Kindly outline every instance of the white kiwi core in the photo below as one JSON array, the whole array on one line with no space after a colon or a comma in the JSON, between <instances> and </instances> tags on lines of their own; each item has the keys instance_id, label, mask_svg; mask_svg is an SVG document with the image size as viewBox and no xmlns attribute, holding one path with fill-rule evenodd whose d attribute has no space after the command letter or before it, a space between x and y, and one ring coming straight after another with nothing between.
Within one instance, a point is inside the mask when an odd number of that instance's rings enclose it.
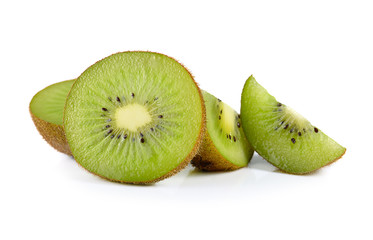
<instances>
[{"instance_id":1,"label":"white kiwi core","mask_svg":"<svg viewBox=\"0 0 373 240\"><path fill-rule=\"evenodd\" d=\"M151 117L148 110L142 105L135 103L134 103L122 107L117 109L115 113L116 124L118 128L121 128L126 129L130 131L135 132L141 127L151 122Z\"/></svg>"},{"instance_id":2,"label":"white kiwi core","mask_svg":"<svg viewBox=\"0 0 373 240\"><path fill-rule=\"evenodd\" d=\"M287 119L286 123L293 125L300 129L307 129L311 127L311 125L309 121L300 114L293 109L287 106L285 107L284 108L284 118Z\"/></svg>"},{"instance_id":3,"label":"white kiwi core","mask_svg":"<svg viewBox=\"0 0 373 240\"><path fill-rule=\"evenodd\" d=\"M228 105L222 102L220 102L220 106L221 112L222 110L221 117L220 126L223 131L228 134L233 133L235 126L235 117L236 115L234 110Z\"/></svg>"}]
</instances>

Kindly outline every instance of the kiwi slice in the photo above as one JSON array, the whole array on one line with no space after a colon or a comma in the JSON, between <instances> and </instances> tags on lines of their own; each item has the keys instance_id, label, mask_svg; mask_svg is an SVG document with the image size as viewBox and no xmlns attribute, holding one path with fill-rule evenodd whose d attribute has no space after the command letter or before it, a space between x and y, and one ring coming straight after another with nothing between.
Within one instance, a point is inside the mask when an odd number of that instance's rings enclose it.
<instances>
[{"instance_id":1,"label":"kiwi slice","mask_svg":"<svg viewBox=\"0 0 373 240\"><path fill-rule=\"evenodd\" d=\"M128 183L141 184L152 183L173 175L187 165L197 152L203 136L205 121L205 108L201 92L189 71L174 59L161 54L149 52L125 52L112 55L96 63L87 69L75 82L67 98L64 113L64 125L67 140L74 157L78 163L90 172L109 180Z\"/></svg>"},{"instance_id":2,"label":"kiwi slice","mask_svg":"<svg viewBox=\"0 0 373 240\"><path fill-rule=\"evenodd\" d=\"M72 155L68 145L65 135L63 127L63 114L66 98L75 80L68 80L51 85L38 92L32 99L29 106L29 110L33 121L37 129L44 139L53 147L57 150L65 154Z\"/></svg>"},{"instance_id":3,"label":"kiwi slice","mask_svg":"<svg viewBox=\"0 0 373 240\"><path fill-rule=\"evenodd\" d=\"M342 157L346 149L330 138L319 129L311 124L309 121L289 107L279 102L265 90L262 86L258 84L253 76L250 76L244 86L241 98L241 114L243 129L249 141L257 152L264 158L282 171L294 174L303 174L311 172L331 163Z\"/></svg>"},{"instance_id":4,"label":"kiwi slice","mask_svg":"<svg viewBox=\"0 0 373 240\"><path fill-rule=\"evenodd\" d=\"M195 158L192 161L192 165L202 170L209 171L222 171L235 170L247 166L253 154L253 149L247 140L241 126L240 115L228 105L223 102L219 99L205 91L202 91L206 109L206 131L199 151Z\"/></svg>"}]
</instances>

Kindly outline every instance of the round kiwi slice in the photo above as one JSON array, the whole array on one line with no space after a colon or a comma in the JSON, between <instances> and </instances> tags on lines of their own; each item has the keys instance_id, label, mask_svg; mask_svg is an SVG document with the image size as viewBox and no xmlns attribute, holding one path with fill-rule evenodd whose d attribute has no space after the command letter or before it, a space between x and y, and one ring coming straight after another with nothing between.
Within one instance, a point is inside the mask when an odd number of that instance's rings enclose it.
<instances>
[{"instance_id":1,"label":"round kiwi slice","mask_svg":"<svg viewBox=\"0 0 373 240\"><path fill-rule=\"evenodd\" d=\"M214 96L205 91L202 91L206 109L206 129L203 141L199 151L195 158L192 161L192 165L202 170L209 171L224 171L233 170L247 166L253 154L253 149L247 140L241 126L240 115L229 106Z\"/></svg>"},{"instance_id":2,"label":"round kiwi slice","mask_svg":"<svg viewBox=\"0 0 373 240\"><path fill-rule=\"evenodd\" d=\"M289 107L279 102L272 96L260 85L256 81L253 76L250 76L244 86L241 98L241 114L243 129L249 141L257 152L264 158L282 171L294 174L303 174L311 172L331 163L342 157L346 149L330 138L319 129L311 124L309 121Z\"/></svg>"},{"instance_id":3,"label":"round kiwi slice","mask_svg":"<svg viewBox=\"0 0 373 240\"><path fill-rule=\"evenodd\" d=\"M53 147L57 150L65 154L72 155L68 145L65 135L63 127L63 114L66 98L75 80L68 80L51 85L38 92L32 99L29 106L29 110L33 121L37 129L44 139Z\"/></svg>"},{"instance_id":4,"label":"round kiwi slice","mask_svg":"<svg viewBox=\"0 0 373 240\"><path fill-rule=\"evenodd\" d=\"M196 83L188 70L175 60L165 55L149 52L124 52L112 55L96 63L87 69L75 82L67 98L64 113L64 123L66 136L71 150L77 162L86 169L92 173L112 181L140 184L152 183L173 175L187 165L197 152L203 135L205 120L205 110L202 95Z\"/></svg>"}]
</instances>

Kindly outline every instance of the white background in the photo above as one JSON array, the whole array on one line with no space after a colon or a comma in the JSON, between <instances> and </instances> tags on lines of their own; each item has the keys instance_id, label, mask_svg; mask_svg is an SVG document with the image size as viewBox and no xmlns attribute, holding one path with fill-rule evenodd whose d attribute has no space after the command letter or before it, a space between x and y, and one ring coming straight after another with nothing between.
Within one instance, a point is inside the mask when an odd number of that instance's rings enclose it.
<instances>
[{"instance_id":1,"label":"white background","mask_svg":"<svg viewBox=\"0 0 373 240\"><path fill-rule=\"evenodd\" d=\"M373 202L372 191L372 131L373 29L373 6L371 1L219 1L156 1L43 1L0 1L0 37L1 123L2 127L0 189L0 239L328 239L372 239ZM28 112L28 104L35 93L46 86L59 81L76 78L91 64L113 53L128 50L148 50L164 53L177 59L190 69L199 85L239 111L241 91L245 81L251 74L280 101L294 108L347 149L345 156L334 164L309 175L301 176L289 175L279 172L256 154L247 168L227 173L201 173L190 167L175 176L151 186L135 186L108 182L90 174L76 164L73 159L57 152L44 142L34 126Z\"/></svg>"}]
</instances>

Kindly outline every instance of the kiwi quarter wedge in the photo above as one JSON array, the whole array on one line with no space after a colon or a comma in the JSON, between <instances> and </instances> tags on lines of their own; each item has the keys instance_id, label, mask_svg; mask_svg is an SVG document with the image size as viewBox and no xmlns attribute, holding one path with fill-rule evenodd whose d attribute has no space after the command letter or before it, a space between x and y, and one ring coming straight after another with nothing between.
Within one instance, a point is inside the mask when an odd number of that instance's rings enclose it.
<instances>
[{"instance_id":1,"label":"kiwi quarter wedge","mask_svg":"<svg viewBox=\"0 0 373 240\"><path fill-rule=\"evenodd\" d=\"M199 151L195 158L192 161L192 165L202 170L209 171L222 171L235 170L247 166L253 154L253 149L247 140L241 126L240 115L228 105L206 91L202 91L206 108L206 129L203 141Z\"/></svg>"},{"instance_id":2,"label":"kiwi quarter wedge","mask_svg":"<svg viewBox=\"0 0 373 240\"><path fill-rule=\"evenodd\" d=\"M51 85L38 92L32 99L29 106L29 110L33 121L37 129L44 139L53 147L57 150L65 154L72 155L68 145L65 135L63 127L63 114L66 98L75 80L68 80Z\"/></svg>"},{"instance_id":3,"label":"kiwi quarter wedge","mask_svg":"<svg viewBox=\"0 0 373 240\"><path fill-rule=\"evenodd\" d=\"M107 57L88 68L75 82L67 98L64 114L64 124L67 141L76 161L91 173L113 181L140 184L152 183L173 175L187 165L197 152L203 136L205 121L205 108L201 92L189 71L175 60L165 55L149 52L122 52Z\"/></svg>"},{"instance_id":4,"label":"kiwi quarter wedge","mask_svg":"<svg viewBox=\"0 0 373 240\"><path fill-rule=\"evenodd\" d=\"M257 82L253 76L250 76L246 82L243 89L241 99L241 114L243 129L248 139L258 154L283 171L294 174L303 174L311 172L331 163L342 157L346 149L325 134L319 129L311 124L309 121L289 107L279 102L272 96Z\"/></svg>"}]
</instances>

